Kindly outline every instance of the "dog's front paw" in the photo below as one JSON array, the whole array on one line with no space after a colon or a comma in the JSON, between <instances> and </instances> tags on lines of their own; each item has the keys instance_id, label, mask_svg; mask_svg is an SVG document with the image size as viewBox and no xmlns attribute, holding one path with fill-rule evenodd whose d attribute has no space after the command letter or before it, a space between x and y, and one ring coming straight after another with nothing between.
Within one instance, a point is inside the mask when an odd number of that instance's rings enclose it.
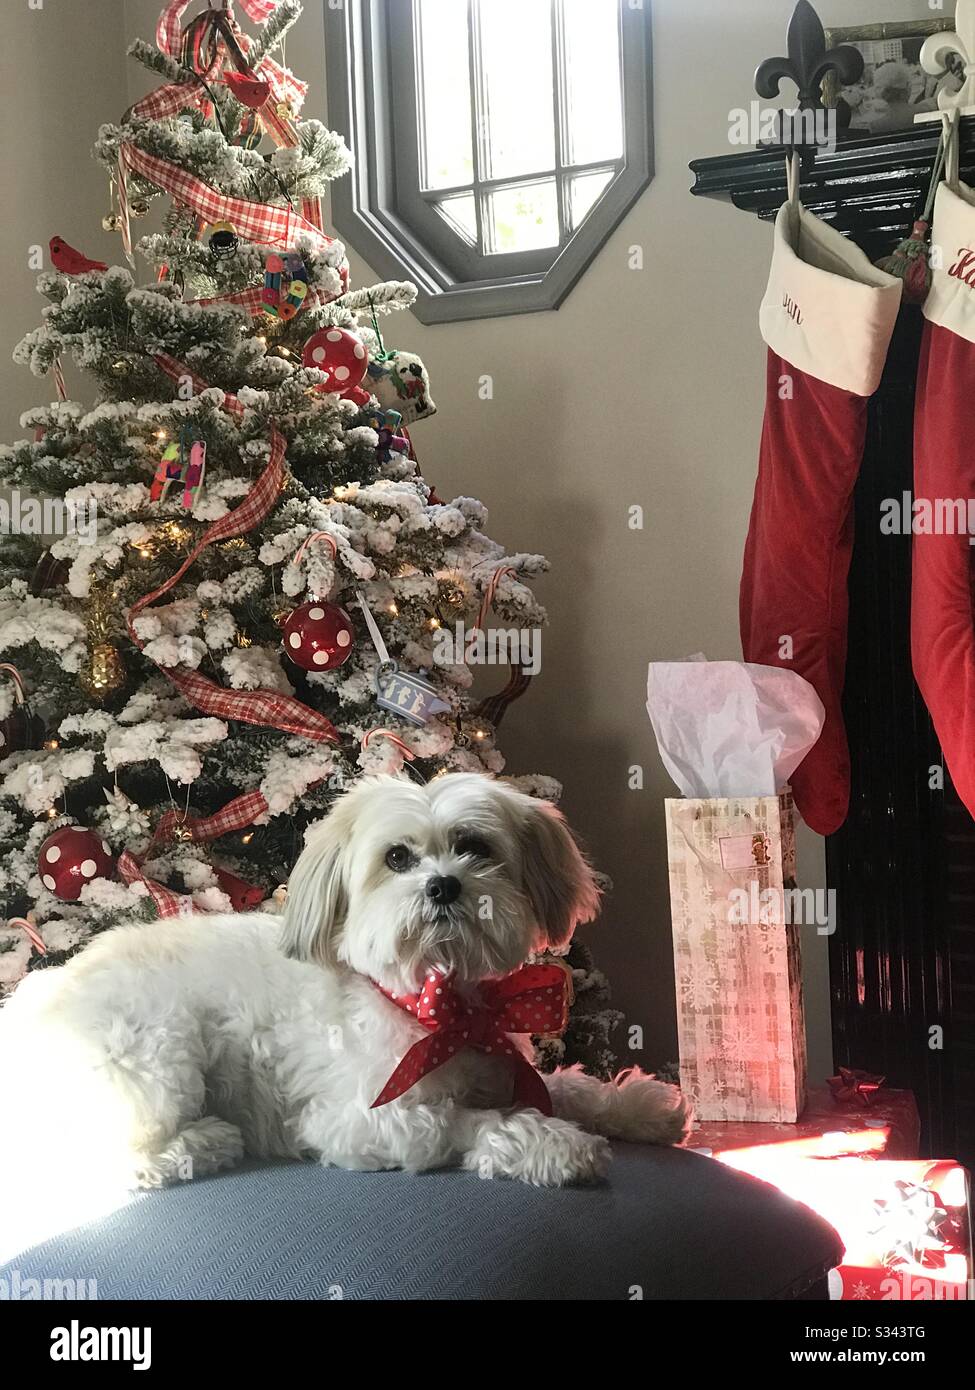
<instances>
[{"instance_id":1,"label":"dog's front paw","mask_svg":"<svg viewBox=\"0 0 975 1390\"><path fill-rule=\"evenodd\" d=\"M569 1121L543 1115L536 1111L526 1110L499 1117L497 1121L482 1127L472 1148L465 1156L463 1166L485 1178L503 1177L519 1179L537 1186L559 1186L594 1183L605 1177L611 1158L610 1146L604 1138L585 1132Z\"/></svg>"},{"instance_id":2,"label":"dog's front paw","mask_svg":"<svg viewBox=\"0 0 975 1390\"><path fill-rule=\"evenodd\" d=\"M612 1109L613 1131L615 1136L631 1142L640 1142L661 1145L679 1145L685 1140L691 1129L692 1115L690 1104L678 1088L647 1075L635 1067L631 1072L623 1074L615 1084L615 1103Z\"/></svg>"}]
</instances>

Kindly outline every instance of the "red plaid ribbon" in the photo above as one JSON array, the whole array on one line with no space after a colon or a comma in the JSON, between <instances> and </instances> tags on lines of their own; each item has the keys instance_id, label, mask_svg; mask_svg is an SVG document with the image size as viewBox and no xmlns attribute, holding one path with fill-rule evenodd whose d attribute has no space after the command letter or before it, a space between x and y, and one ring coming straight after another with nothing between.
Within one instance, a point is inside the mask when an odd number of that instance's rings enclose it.
<instances>
[{"instance_id":1,"label":"red plaid ribbon","mask_svg":"<svg viewBox=\"0 0 975 1390\"><path fill-rule=\"evenodd\" d=\"M173 82L157 88L132 106L127 114L129 118L138 118L150 120L161 120L174 116L189 106L199 104L204 94L203 89L195 83L185 82Z\"/></svg>"},{"instance_id":2,"label":"red plaid ribbon","mask_svg":"<svg viewBox=\"0 0 975 1390\"><path fill-rule=\"evenodd\" d=\"M176 893L155 881L144 877L139 859L130 851L126 850L119 856L118 867L120 875L125 883L130 885L135 882L143 882L156 905L158 916L164 918L186 915L192 910L192 898Z\"/></svg>"},{"instance_id":3,"label":"red plaid ribbon","mask_svg":"<svg viewBox=\"0 0 975 1390\"><path fill-rule=\"evenodd\" d=\"M182 38L181 18L183 13L189 4L189 0L172 0L161 11L156 33L158 48L173 57L179 57ZM255 23L263 23L276 9L281 0L241 0L242 7L250 20ZM228 14L232 16L232 4L223 6Z\"/></svg>"},{"instance_id":4,"label":"red plaid ribbon","mask_svg":"<svg viewBox=\"0 0 975 1390\"><path fill-rule=\"evenodd\" d=\"M303 215L306 219L320 230L323 230L324 225L321 202L321 198L307 198L302 201L302 211Z\"/></svg>"},{"instance_id":5,"label":"red plaid ribbon","mask_svg":"<svg viewBox=\"0 0 975 1390\"><path fill-rule=\"evenodd\" d=\"M269 210L262 205L222 198L217 191L165 161L155 160L156 173L135 164L130 157L134 147L127 143L119 154L119 185L124 249L131 262L132 248L126 191L126 163L190 206L201 223L229 220L249 239L288 246L291 222L281 209ZM307 87L267 57L255 69L267 82L271 93L260 114L269 133L279 146L295 146L298 142L297 132L290 118L279 109L283 104L292 115L300 111ZM128 115L149 119L171 117L189 105L208 106L204 83L177 82L164 85L135 104ZM159 49L174 57L181 57L184 37L180 20L189 0L175 0L162 11L157 29ZM303 198L301 214L295 214L295 230L304 230L320 244L328 245L332 239L325 237L320 198ZM250 41L234 20L232 3L228 0L222 15L239 50L235 63L250 50ZM249 17L259 23L271 15L280 0L242 0ZM219 64L226 60L228 44L218 41L203 77L211 81ZM341 269L344 285L348 283L348 265ZM275 235L273 228L283 225L285 233ZM240 206L248 208L246 216L241 217ZM185 196L186 190L192 191L193 197Z\"/></svg>"},{"instance_id":6,"label":"red plaid ribbon","mask_svg":"<svg viewBox=\"0 0 975 1390\"><path fill-rule=\"evenodd\" d=\"M166 812L160 820L145 858L149 857L155 845L168 841L177 827L189 833L189 839L195 843L208 841L245 828L268 811L268 805L262 793L255 791L237 797L211 816L203 818L184 818L176 811ZM193 910L192 897L178 894L153 880L146 878L142 870L142 861L126 849L119 860L119 870L126 883L144 882L156 906L159 917L183 916Z\"/></svg>"},{"instance_id":7,"label":"red plaid ribbon","mask_svg":"<svg viewBox=\"0 0 975 1390\"><path fill-rule=\"evenodd\" d=\"M508 1038L510 1033L545 1034L560 1032L566 1027L568 1014L567 976L563 967L547 965L527 965L500 980L480 984L478 1000L471 1002L463 998L447 975L431 970L418 994L396 994L377 985L381 992L400 1008L415 1017L429 1035L413 1045L399 1063L371 1107L378 1108L408 1091L413 1085L467 1047L511 1058L514 1064L515 1102L552 1115L552 1101L541 1077Z\"/></svg>"},{"instance_id":8,"label":"red plaid ribbon","mask_svg":"<svg viewBox=\"0 0 975 1390\"><path fill-rule=\"evenodd\" d=\"M257 790L239 796L208 817L185 817L175 810L168 811L161 817L154 834L153 845L169 841L174 830L179 829L194 843L209 841L246 828L268 811L268 804L263 794Z\"/></svg>"},{"instance_id":9,"label":"red plaid ribbon","mask_svg":"<svg viewBox=\"0 0 975 1390\"><path fill-rule=\"evenodd\" d=\"M206 183L170 162L150 155L126 141L120 148L120 163L139 174L170 194L209 224L228 220L245 239L253 242L290 248L298 232L304 232L321 249L331 244L331 240L301 214L286 206L272 206L236 197L225 196Z\"/></svg>"},{"instance_id":10,"label":"red plaid ribbon","mask_svg":"<svg viewBox=\"0 0 975 1390\"><path fill-rule=\"evenodd\" d=\"M264 312L263 291L261 287L254 287L247 290L211 297L193 300L194 304L205 306L217 304L228 304L243 308L253 316ZM331 302L336 296L329 295L317 288L312 288L304 300L304 308L317 307Z\"/></svg>"}]
</instances>

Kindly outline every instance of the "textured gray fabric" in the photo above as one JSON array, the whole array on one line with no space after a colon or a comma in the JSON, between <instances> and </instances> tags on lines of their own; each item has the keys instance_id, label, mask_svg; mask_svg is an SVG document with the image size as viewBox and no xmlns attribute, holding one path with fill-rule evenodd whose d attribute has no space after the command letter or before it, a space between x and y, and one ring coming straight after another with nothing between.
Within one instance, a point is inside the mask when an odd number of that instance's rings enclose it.
<instances>
[{"instance_id":1,"label":"textured gray fabric","mask_svg":"<svg viewBox=\"0 0 975 1390\"><path fill-rule=\"evenodd\" d=\"M842 1248L834 1231L811 1212L774 1190L697 1153L618 1144L609 1180L601 1187L549 1190L452 1171L423 1174L352 1173L305 1164L249 1165L227 1174L143 1195L109 1217L44 1243L0 1268L2 1276L95 1278L100 1299L584 1299L766 1299L799 1295L840 1259Z\"/></svg>"}]
</instances>

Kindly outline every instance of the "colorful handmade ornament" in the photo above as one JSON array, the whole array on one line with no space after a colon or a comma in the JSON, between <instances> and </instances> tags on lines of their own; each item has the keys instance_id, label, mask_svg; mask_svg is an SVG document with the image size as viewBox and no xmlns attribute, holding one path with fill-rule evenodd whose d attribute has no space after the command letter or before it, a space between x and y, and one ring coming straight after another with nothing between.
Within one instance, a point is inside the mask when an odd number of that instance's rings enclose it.
<instances>
[{"instance_id":1,"label":"colorful handmade ornament","mask_svg":"<svg viewBox=\"0 0 975 1390\"><path fill-rule=\"evenodd\" d=\"M150 500L156 502L164 500L170 486L181 479L183 466L179 442L172 442L163 453L150 488Z\"/></svg>"},{"instance_id":2,"label":"colorful handmade ornament","mask_svg":"<svg viewBox=\"0 0 975 1390\"><path fill-rule=\"evenodd\" d=\"M14 688L14 706L9 715L0 722L0 759L14 752L40 748L46 732L43 720L31 711L23 680L18 669L10 663L0 663L0 670L10 678Z\"/></svg>"},{"instance_id":3,"label":"colorful handmade ornament","mask_svg":"<svg viewBox=\"0 0 975 1390\"><path fill-rule=\"evenodd\" d=\"M261 296L264 310L268 315L287 321L295 317L303 305L308 294L308 270L301 256L296 253L289 253L282 257L273 252L266 260L264 286Z\"/></svg>"},{"instance_id":4,"label":"colorful handmade ornament","mask_svg":"<svg viewBox=\"0 0 975 1390\"><path fill-rule=\"evenodd\" d=\"M63 901L74 901L78 899L85 884L97 878L113 877L115 865L109 848L93 830L84 827L68 826L57 831L42 843L38 863L38 872L45 887Z\"/></svg>"},{"instance_id":5,"label":"colorful handmade ornament","mask_svg":"<svg viewBox=\"0 0 975 1390\"><path fill-rule=\"evenodd\" d=\"M182 480L182 504L184 509L192 510L203 486L206 466L206 442L198 437L190 443L188 459Z\"/></svg>"},{"instance_id":6,"label":"colorful handmade ornament","mask_svg":"<svg viewBox=\"0 0 975 1390\"><path fill-rule=\"evenodd\" d=\"M317 369L326 375L327 381L315 389L325 393L337 393L341 396L347 396L359 385L365 375L369 364L367 350L359 337L348 330L335 327L321 329L310 337L305 344L302 360L305 367Z\"/></svg>"},{"instance_id":7,"label":"colorful handmade ornament","mask_svg":"<svg viewBox=\"0 0 975 1390\"><path fill-rule=\"evenodd\" d=\"M333 670L343 665L352 653L355 633L353 623L347 612L337 605L314 600L293 610L284 626L284 649L290 660L303 669L310 671Z\"/></svg>"},{"instance_id":8,"label":"colorful handmade ornament","mask_svg":"<svg viewBox=\"0 0 975 1390\"><path fill-rule=\"evenodd\" d=\"M376 452L378 461L382 464L390 462L393 452L408 455L410 447L409 438L399 432L402 425L402 414L396 410L379 410L374 408L365 412L365 423L377 432L378 440Z\"/></svg>"},{"instance_id":9,"label":"colorful handmade ornament","mask_svg":"<svg viewBox=\"0 0 975 1390\"><path fill-rule=\"evenodd\" d=\"M208 244L212 255L217 259L231 259L236 255L239 249L239 238L233 225L227 221L220 221L211 225L208 234Z\"/></svg>"},{"instance_id":10,"label":"colorful handmade ornament","mask_svg":"<svg viewBox=\"0 0 975 1390\"><path fill-rule=\"evenodd\" d=\"M191 425L184 425L181 430L179 442L172 442L163 453L150 488L150 500L155 503L164 501L171 485L177 483L182 489L182 504L185 509L192 510L203 486L206 467L206 442Z\"/></svg>"},{"instance_id":11,"label":"colorful handmade ornament","mask_svg":"<svg viewBox=\"0 0 975 1390\"><path fill-rule=\"evenodd\" d=\"M105 271L109 268L106 263L92 260L80 253L59 237L55 236L50 241L49 246L51 261L57 270L70 275L77 275L92 271Z\"/></svg>"}]
</instances>

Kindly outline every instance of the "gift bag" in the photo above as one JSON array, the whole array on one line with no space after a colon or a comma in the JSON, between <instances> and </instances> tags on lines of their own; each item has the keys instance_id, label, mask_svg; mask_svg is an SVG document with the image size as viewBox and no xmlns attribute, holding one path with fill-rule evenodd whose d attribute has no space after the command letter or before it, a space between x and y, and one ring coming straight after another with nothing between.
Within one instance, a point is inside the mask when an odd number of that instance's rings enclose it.
<instances>
[{"instance_id":1,"label":"gift bag","mask_svg":"<svg viewBox=\"0 0 975 1390\"><path fill-rule=\"evenodd\" d=\"M699 1119L794 1123L805 1103L806 1061L799 928L792 920L796 889L794 807L786 780L820 734L824 710L813 688L795 673L740 663L693 661L651 665L648 686L648 708L662 757L687 799L665 800L674 951L681 1083Z\"/></svg>"}]
</instances>

